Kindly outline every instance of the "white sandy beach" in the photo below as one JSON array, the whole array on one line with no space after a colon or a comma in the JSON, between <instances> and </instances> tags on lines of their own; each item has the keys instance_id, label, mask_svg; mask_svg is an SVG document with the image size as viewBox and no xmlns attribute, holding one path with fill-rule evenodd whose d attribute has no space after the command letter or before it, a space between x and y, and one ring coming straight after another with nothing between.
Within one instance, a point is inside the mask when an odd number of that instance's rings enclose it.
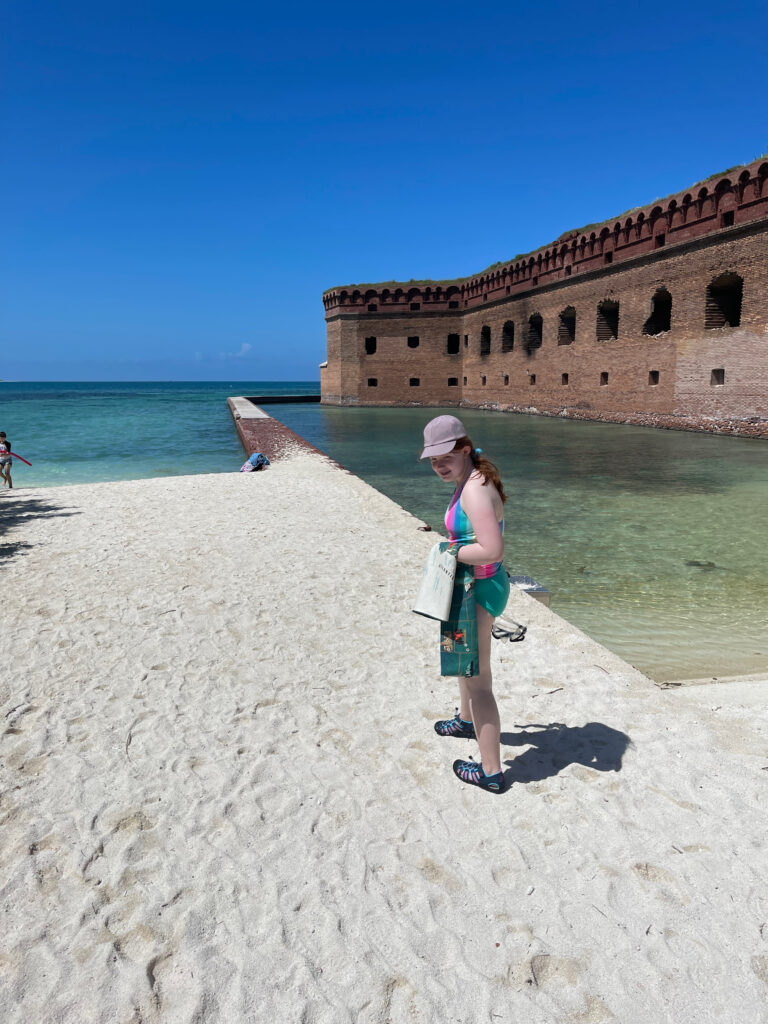
<instances>
[{"instance_id":1,"label":"white sandy beach","mask_svg":"<svg viewBox=\"0 0 768 1024\"><path fill-rule=\"evenodd\" d=\"M509 610L530 628L524 644L495 644L495 684L502 717L503 761L514 784L501 798L463 786L450 772L453 758L476 752L474 743L437 737L431 723L454 712L456 687L439 676L436 625L410 613L423 559L436 536L418 532L418 521L370 487L316 455L299 452L261 472L0 492L3 657L0 834L2 1024L325 1024L389 1022L551 1024L768 1023L767 680L662 689L530 598L516 593Z\"/></svg>"}]
</instances>

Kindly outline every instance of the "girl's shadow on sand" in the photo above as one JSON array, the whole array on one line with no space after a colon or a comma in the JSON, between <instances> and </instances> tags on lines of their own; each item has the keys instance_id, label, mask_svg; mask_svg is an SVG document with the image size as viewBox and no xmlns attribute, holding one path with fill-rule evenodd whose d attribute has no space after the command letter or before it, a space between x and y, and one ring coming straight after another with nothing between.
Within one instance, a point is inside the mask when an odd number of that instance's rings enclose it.
<instances>
[{"instance_id":1,"label":"girl's shadow on sand","mask_svg":"<svg viewBox=\"0 0 768 1024\"><path fill-rule=\"evenodd\" d=\"M591 722L579 727L569 727L561 723L533 724L516 727L523 731L513 733L501 732L501 746L530 746L520 756L504 762L508 767L504 774L506 783L525 783L542 780L556 775L569 764L577 763L599 771L621 771L623 754L631 743L629 736L600 722Z\"/></svg>"}]
</instances>

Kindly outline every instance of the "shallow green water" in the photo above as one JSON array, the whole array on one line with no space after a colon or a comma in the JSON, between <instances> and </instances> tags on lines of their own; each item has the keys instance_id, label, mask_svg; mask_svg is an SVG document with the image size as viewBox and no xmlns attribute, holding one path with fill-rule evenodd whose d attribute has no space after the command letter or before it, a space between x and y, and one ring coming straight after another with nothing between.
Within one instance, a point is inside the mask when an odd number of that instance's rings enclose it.
<instances>
[{"instance_id":1,"label":"shallow green water","mask_svg":"<svg viewBox=\"0 0 768 1024\"><path fill-rule=\"evenodd\" d=\"M759 441L546 418L464 410L460 414L475 443L500 467L507 492L505 562L510 571L530 574L553 591L552 608L655 679L725 676L768 669L768 444ZM456 410L386 409L344 409L314 406L280 406L273 411L287 425L431 525L440 528L450 491L418 458L422 427L431 416Z\"/></svg>"},{"instance_id":2,"label":"shallow green water","mask_svg":"<svg viewBox=\"0 0 768 1024\"><path fill-rule=\"evenodd\" d=\"M533 575L553 591L553 609L656 679L719 676L768 670L768 443L695 434L465 410L461 415L472 437L500 467L509 498L506 507L506 565L511 571ZM225 399L231 394L318 393L317 383L214 382L210 383L0 384L0 427L34 466L14 465L14 480L19 487L237 470L244 458ZM442 410L329 408L316 405L271 406L279 419L394 500L439 529L450 491L418 458L423 424Z\"/></svg>"},{"instance_id":3,"label":"shallow green water","mask_svg":"<svg viewBox=\"0 0 768 1024\"><path fill-rule=\"evenodd\" d=\"M172 382L0 383L0 425L13 443L13 449L32 463L31 468L15 462L13 470L15 486L39 486L231 471L242 465L243 453L225 398L235 395L320 393L316 382Z\"/></svg>"}]
</instances>

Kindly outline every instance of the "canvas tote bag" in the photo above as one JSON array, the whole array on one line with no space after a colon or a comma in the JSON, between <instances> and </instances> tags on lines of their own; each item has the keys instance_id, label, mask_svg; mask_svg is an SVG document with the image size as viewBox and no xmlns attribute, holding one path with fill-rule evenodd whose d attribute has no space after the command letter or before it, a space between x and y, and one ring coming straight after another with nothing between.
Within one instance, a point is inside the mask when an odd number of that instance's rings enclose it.
<instances>
[{"instance_id":1,"label":"canvas tote bag","mask_svg":"<svg viewBox=\"0 0 768 1024\"><path fill-rule=\"evenodd\" d=\"M415 613L443 622L447 620L450 612L457 566L456 556L449 548L448 542L440 542L432 547L425 565L420 588L413 609Z\"/></svg>"}]
</instances>

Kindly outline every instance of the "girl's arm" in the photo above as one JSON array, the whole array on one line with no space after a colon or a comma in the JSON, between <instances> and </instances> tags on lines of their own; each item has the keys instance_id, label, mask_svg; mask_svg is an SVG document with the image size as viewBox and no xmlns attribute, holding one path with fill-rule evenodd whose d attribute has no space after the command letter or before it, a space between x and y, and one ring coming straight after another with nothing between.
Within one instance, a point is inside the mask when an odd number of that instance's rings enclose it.
<instances>
[{"instance_id":1,"label":"girl's arm","mask_svg":"<svg viewBox=\"0 0 768 1024\"><path fill-rule=\"evenodd\" d=\"M483 486L480 480L472 480L465 486L460 499L464 511L470 520L476 537L476 543L469 544L460 548L457 555L458 561L469 565L483 565L501 561L504 553L504 544L500 525L496 517L489 485Z\"/></svg>"}]
</instances>

